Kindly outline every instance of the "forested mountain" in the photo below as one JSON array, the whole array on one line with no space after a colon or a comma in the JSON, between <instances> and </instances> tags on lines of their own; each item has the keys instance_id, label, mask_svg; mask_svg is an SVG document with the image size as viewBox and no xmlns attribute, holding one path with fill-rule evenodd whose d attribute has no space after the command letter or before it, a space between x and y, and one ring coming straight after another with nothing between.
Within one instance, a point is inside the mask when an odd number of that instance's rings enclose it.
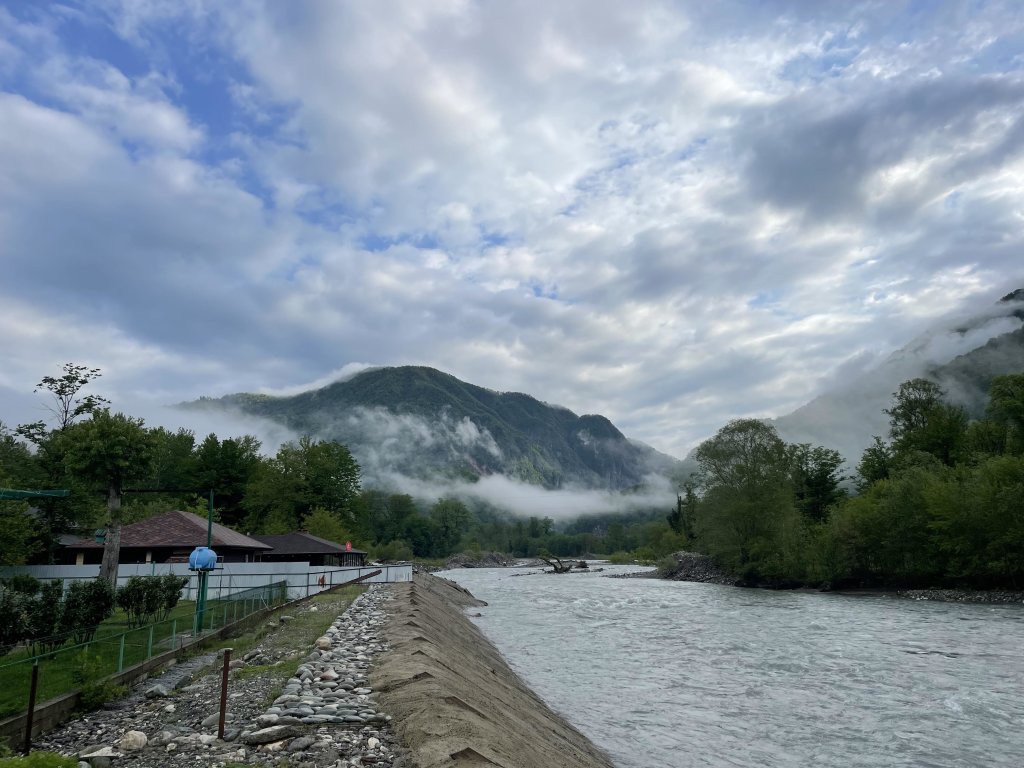
<instances>
[{"instance_id":1,"label":"forested mountain","mask_svg":"<svg viewBox=\"0 0 1024 768\"><path fill-rule=\"evenodd\" d=\"M924 333L890 356L881 364L859 375L848 377L797 410L772 422L782 438L791 442L819 444L837 449L853 464L876 435L885 436L889 428L888 417L884 412L901 382L918 377L926 378L940 385L951 403L963 406L970 417L979 418L983 413L989 387L995 375L1024 372L1024 288L1009 294L988 310L949 326Z\"/></svg>"},{"instance_id":2,"label":"forested mountain","mask_svg":"<svg viewBox=\"0 0 1024 768\"><path fill-rule=\"evenodd\" d=\"M599 415L578 415L565 408L550 405L522 393L489 391L428 367L403 366L372 369L319 389L284 397L238 393L217 399L204 398L183 407L234 411L278 422L301 434L340 441L350 447L367 478L386 484L389 477L397 474L422 479L455 478L473 479L497 473L547 488L574 486L621 490L638 484L650 473L670 474L675 460L643 444L628 439L606 418Z\"/></svg>"}]
</instances>

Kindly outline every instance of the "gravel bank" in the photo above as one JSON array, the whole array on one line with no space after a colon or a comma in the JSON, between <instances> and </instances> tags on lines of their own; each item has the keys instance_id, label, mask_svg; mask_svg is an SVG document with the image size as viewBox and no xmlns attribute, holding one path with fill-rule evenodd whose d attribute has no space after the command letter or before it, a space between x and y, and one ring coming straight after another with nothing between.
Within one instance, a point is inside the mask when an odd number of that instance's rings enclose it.
<instances>
[{"instance_id":1,"label":"gravel bank","mask_svg":"<svg viewBox=\"0 0 1024 768\"><path fill-rule=\"evenodd\" d=\"M372 586L352 603L309 648L289 646L291 615L267 623L271 631L256 646L231 663L227 725L223 740L217 737L221 657L216 652L196 657L143 684L125 697L37 739L35 747L78 757L80 768L131 768L257 766L299 768L353 768L364 765L391 768L547 768L611 768L610 760L525 686L462 611L467 607L484 605L452 582L422 573L410 584ZM306 624L319 606L307 604L294 613Z\"/></svg>"},{"instance_id":2,"label":"gravel bank","mask_svg":"<svg viewBox=\"0 0 1024 768\"><path fill-rule=\"evenodd\" d=\"M481 768L495 766L509 768L612 768L609 759L569 724L545 705L511 670L494 647L466 617L463 609L485 605L456 584L432 575L415 575L413 583L393 586L395 598L387 607L391 616L385 633L392 648L381 659L369 678L383 710L394 716L393 728L403 745L409 749L412 764L424 768Z\"/></svg>"}]
</instances>

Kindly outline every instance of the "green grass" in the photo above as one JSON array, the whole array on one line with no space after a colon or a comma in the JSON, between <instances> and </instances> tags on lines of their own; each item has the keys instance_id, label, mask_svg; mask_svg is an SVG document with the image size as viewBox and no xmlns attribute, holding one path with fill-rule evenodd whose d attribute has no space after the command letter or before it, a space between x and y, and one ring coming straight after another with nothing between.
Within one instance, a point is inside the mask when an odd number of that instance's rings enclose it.
<instances>
[{"instance_id":1,"label":"green grass","mask_svg":"<svg viewBox=\"0 0 1024 768\"><path fill-rule=\"evenodd\" d=\"M107 676L174 647L176 637L191 636L195 612L195 602L182 600L172 611L167 619L149 627L129 629L126 614L119 610L99 626L93 640L86 646L67 646L39 657L37 703L80 688L84 684ZM0 657L0 717L27 710L32 664L30 650L23 650ZM225 601L209 601L204 625L206 629L217 628L244 616L254 605Z\"/></svg>"}]
</instances>

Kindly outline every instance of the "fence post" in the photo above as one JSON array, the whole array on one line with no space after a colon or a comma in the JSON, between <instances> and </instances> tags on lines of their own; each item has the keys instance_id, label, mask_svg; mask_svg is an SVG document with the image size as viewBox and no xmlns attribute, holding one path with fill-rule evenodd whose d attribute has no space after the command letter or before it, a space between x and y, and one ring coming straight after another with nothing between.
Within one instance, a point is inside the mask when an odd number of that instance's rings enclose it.
<instances>
[{"instance_id":1,"label":"fence post","mask_svg":"<svg viewBox=\"0 0 1024 768\"><path fill-rule=\"evenodd\" d=\"M171 639L171 649L175 650L177 634L176 629L177 620L176 618L172 620Z\"/></svg>"},{"instance_id":2,"label":"fence post","mask_svg":"<svg viewBox=\"0 0 1024 768\"><path fill-rule=\"evenodd\" d=\"M35 704L37 692L39 666L37 658L34 662L32 667L26 725L23 751L26 755L30 753Z\"/></svg>"},{"instance_id":3,"label":"fence post","mask_svg":"<svg viewBox=\"0 0 1024 768\"><path fill-rule=\"evenodd\" d=\"M147 660L152 657L155 624L151 624L148 637L147 653L146 658Z\"/></svg>"},{"instance_id":4,"label":"fence post","mask_svg":"<svg viewBox=\"0 0 1024 768\"><path fill-rule=\"evenodd\" d=\"M119 673L123 671L125 645L126 633L123 633L120 637L120 643L118 661L117 672Z\"/></svg>"},{"instance_id":5,"label":"fence post","mask_svg":"<svg viewBox=\"0 0 1024 768\"><path fill-rule=\"evenodd\" d=\"M218 738L223 739L224 735L227 698L227 692L230 664L231 648L225 648L222 677L219 715L218 726Z\"/></svg>"}]
</instances>

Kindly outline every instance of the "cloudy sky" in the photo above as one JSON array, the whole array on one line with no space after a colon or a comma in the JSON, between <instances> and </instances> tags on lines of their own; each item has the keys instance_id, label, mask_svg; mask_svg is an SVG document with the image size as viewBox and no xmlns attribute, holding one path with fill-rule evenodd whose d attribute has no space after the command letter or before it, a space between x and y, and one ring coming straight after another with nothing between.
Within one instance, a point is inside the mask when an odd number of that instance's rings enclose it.
<instances>
[{"instance_id":1,"label":"cloudy sky","mask_svg":"<svg viewBox=\"0 0 1024 768\"><path fill-rule=\"evenodd\" d=\"M736 2L377 0L373 2L242 0L4 0L0 9L0 419L9 425L41 417L32 385L68 360L103 368L100 391L122 407L243 391L286 390L364 365L425 364L493 389L523 391L582 413L603 412L630 436L679 455L735 415L781 415L809 399L830 382L889 353L939 318L985 306L1024 281L1024 17L1017 2Z\"/></svg>"}]
</instances>

